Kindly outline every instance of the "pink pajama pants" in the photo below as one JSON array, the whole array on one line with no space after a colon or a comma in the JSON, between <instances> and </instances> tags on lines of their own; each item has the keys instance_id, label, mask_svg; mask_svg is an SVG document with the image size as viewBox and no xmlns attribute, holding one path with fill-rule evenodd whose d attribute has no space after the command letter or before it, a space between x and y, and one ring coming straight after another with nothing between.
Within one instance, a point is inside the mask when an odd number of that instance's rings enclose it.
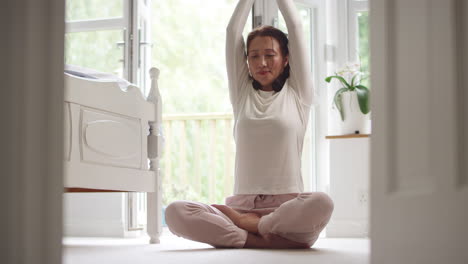
<instances>
[{"instance_id":1,"label":"pink pajama pants","mask_svg":"<svg viewBox=\"0 0 468 264\"><path fill-rule=\"evenodd\" d=\"M271 195L237 195L226 198L226 205L242 213L252 212L261 216L258 227L260 235L265 235L269 233L275 234L292 241L313 245L321 232L330 219L333 209L333 203L327 194L320 192ZM170 231L176 235L188 239L209 244L215 247L226 247L243 248L246 241L248 232L236 226L228 217L212 206L196 202L184 201L177 201L170 204L165 210L166 222Z\"/></svg>"}]
</instances>

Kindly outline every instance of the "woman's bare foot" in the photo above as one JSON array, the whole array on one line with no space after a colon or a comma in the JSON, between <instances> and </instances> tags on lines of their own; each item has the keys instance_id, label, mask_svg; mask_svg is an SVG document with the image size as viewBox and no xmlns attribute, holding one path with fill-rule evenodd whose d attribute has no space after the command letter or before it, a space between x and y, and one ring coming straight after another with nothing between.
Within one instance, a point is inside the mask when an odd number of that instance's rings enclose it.
<instances>
[{"instance_id":1,"label":"woman's bare foot","mask_svg":"<svg viewBox=\"0 0 468 264\"><path fill-rule=\"evenodd\" d=\"M271 233L264 236L258 234L258 224L260 220L260 216L254 213L240 213L226 205L219 205L213 204L212 206L216 208L231 219L235 225L249 232L244 248L259 248L282 249L301 249L310 248L310 245L289 240L277 235Z\"/></svg>"},{"instance_id":2,"label":"woman's bare foot","mask_svg":"<svg viewBox=\"0 0 468 264\"><path fill-rule=\"evenodd\" d=\"M276 249L305 249L310 248L310 245L289 240L277 235L273 234L267 234L266 236L262 236L249 233L244 248L253 248Z\"/></svg>"},{"instance_id":3,"label":"woman's bare foot","mask_svg":"<svg viewBox=\"0 0 468 264\"><path fill-rule=\"evenodd\" d=\"M249 232L254 234L258 233L258 224L260 220L260 216L254 213L240 213L226 205L219 205L213 204L212 206L216 208L231 219L235 225Z\"/></svg>"}]
</instances>

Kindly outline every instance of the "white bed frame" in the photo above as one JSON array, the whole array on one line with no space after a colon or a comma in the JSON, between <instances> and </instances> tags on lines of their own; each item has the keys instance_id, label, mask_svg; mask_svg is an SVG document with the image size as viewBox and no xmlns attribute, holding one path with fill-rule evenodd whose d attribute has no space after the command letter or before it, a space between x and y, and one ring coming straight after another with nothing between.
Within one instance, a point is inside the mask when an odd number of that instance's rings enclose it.
<instances>
[{"instance_id":1,"label":"white bed frame","mask_svg":"<svg viewBox=\"0 0 468 264\"><path fill-rule=\"evenodd\" d=\"M146 100L139 88L134 86L129 86L127 90L123 91L116 82L92 80L65 74L65 149L64 184L66 192L147 192L147 231L150 237L150 243L158 243L162 228L161 201L161 181L159 163L162 152L162 135L161 130L162 118L161 99L157 83L160 71L153 67L150 71L151 81L151 92Z\"/></svg>"}]
</instances>

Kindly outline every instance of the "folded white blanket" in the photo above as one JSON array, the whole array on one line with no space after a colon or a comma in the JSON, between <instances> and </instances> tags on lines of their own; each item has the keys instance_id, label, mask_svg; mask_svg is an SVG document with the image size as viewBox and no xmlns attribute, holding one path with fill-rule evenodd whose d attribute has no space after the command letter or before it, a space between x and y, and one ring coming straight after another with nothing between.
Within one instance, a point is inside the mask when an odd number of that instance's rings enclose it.
<instances>
[{"instance_id":1,"label":"folded white blanket","mask_svg":"<svg viewBox=\"0 0 468 264\"><path fill-rule=\"evenodd\" d=\"M137 85L131 83L124 79L119 77L119 76L113 74L102 72L92 69L82 67L74 65L65 65L64 73L68 74L82 78L91 79L91 80L107 82L116 82L122 90L126 90L130 85L135 86Z\"/></svg>"}]
</instances>

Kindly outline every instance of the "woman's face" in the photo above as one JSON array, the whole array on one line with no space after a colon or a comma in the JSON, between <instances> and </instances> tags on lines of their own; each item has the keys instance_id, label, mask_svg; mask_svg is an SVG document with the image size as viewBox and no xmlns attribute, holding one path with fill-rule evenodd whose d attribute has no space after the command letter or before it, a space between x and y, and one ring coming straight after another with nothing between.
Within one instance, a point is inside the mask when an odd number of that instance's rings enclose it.
<instances>
[{"instance_id":1,"label":"woman's face","mask_svg":"<svg viewBox=\"0 0 468 264\"><path fill-rule=\"evenodd\" d=\"M248 64L250 73L254 79L260 83L264 90L272 90L271 84L278 78L278 76L282 73L288 62L288 57L282 55L279 42L275 38L267 36L258 36L251 40L248 49Z\"/></svg>"}]
</instances>

